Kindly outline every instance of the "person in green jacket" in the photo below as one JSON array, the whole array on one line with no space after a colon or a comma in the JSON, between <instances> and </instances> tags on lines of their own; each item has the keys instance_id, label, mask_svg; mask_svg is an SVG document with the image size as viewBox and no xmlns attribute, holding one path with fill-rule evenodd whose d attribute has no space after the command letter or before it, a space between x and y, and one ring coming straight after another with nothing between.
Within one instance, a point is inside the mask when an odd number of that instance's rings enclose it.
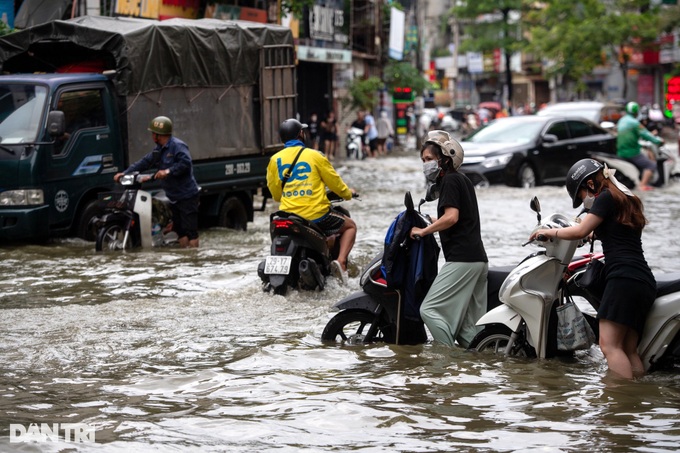
<instances>
[{"instance_id":1,"label":"person in green jacket","mask_svg":"<svg viewBox=\"0 0 680 453\"><path fill-rule=\"evenodd\" d=\"M639 105L635 102L628 102L625 109L627 113L617 122L617 155L635 165L642 173L639 189L646 191L654 189L649 184L649 183L656 170L656 163L649 158L641 149L639 142L640 138L650 141L658 145L664 143L663 139L656 136L647 131L644 127L637 119L639 111Z\"/></svg>"}]
</instances>

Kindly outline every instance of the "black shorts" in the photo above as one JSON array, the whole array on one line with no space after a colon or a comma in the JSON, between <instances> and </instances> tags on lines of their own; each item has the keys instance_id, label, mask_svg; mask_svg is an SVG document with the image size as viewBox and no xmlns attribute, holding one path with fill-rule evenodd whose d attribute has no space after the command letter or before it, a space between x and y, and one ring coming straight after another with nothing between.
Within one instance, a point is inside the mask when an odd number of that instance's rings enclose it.
<instances>
[{"instance_id":1,"label":"black shorts","mask_svg":"<svg viewBox=\"0 0 680 453\"><path fill-rule=\"evenodd\" d=\"M637 331L639 338L641 338L647 315L656 297L656 288L649 284L639 280L624 278L611 278L606 280L605 288L601 304L598 310L598 318L604 319L624 325Z\"/></svg>"},{"instance_id":2,"label":"black shorts","mask_svg":"<svg viewBox=\"0 0 680 453\"><path fill-rule=\"evenodd\" d=\"M326 215L321 218L314 221L313 223L319 227L324 233L328 237L333 235L337 233L343 226L345 222L345 217L338 213L331 211Z\"/></svg>"},{"instance_id":3,"label":"black shorts","mask_svg":"<svg viewBox=\"0 0 680 453\"><path fill-rule=\"evenodd\" d=\"M173 231L175 231L180 238L186 236L189 240L198 239L198 218L199 196L197 196L183 200L179 200L170 204L173 217Z\"/></svg>"}]
</instances>

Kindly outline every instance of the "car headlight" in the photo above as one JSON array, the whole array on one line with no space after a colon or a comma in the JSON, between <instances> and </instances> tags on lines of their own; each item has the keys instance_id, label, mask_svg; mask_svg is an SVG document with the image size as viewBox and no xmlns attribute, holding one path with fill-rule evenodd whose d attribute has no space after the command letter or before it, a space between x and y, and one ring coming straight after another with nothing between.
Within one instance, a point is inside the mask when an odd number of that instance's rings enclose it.
<instances>
[{"instance_id":1,"label":"car headlight","mask_svg":"<svg viewBox=\"0 0 680 453\"><path fill-rule=\"evenodd\" d=\"M490 157L484 160L481 165L486 168L500 167L508 164L512 158L514 154L511 153L495 156Z\"/></svg>"},{"instance_id":2,"label":"car headlight","mask_svg":"<svg viewBox=\"0 0 680 453\"><path fill-rule=\"evenodd\" d=\"M12 190L0 192L0 206L15 206L36 205L40 205L44 204L44 198L43 191L39 189L21 189L19 190Z\"/></svg>"}]
</instances>

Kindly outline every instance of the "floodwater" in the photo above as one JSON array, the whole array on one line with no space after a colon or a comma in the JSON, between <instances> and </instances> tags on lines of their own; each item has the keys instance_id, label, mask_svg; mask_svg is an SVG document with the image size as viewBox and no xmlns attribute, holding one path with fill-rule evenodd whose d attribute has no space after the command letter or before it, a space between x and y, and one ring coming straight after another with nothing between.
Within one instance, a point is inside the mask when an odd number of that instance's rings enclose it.
<instances>
[{"instance_id":1,"label":"floodwater","mask_svg":"<svg viewBox=\"0 0 680 453\"><path fill-rule=\"evenodd\" d=\"M420 163L415 153L404 153L377 160L337 162L336 169L363 198L345 203L360 227L348 288L330 279L324 292L293 292L286 298L263 293L256 272L257 263L269 252L268 214L276 208L271 201L245 233L218 228L202 232L200 250L164 248L124 253L95 253L94 244L71 239L44 245L0 246L0 451L195 452L275 452L628 451L677 451L680 440L680 376L658 372L633 382L611 380L597 346L570 359L532 360L504 359L431 344L410 347L385 345L340 347L321 344L320 334L332 315L331 304L358 289L358 272L381 248L386 229L402 207L404 191L410 190L418 201L424 190ZM522 246L537 219L528 206L531 196L539 195L545 216L555 211L574 214L564 187L544 187L528 190L496 186L478 191L485 243L491 266L515 264L534 249ZM650 222L643 235L646 257L655 272L680 272L680 182L642 196ZM21 439L17 424L29 429L30 424L80 423L95 431L95 443L58 441L15 443ZM422 210L434 214L436 205L427 202Z\"/></svg>"}]
</instances>

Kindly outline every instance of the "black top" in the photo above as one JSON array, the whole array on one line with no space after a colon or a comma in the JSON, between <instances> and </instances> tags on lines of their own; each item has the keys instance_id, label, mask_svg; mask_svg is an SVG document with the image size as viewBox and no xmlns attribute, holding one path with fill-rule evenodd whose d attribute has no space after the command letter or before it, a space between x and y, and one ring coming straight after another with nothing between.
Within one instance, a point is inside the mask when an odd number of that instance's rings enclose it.
<instances>
[{"instance_id":1,"label":"black top","mask_svg":"<svg viewBox=\"0 0 680 453\"><path fill-rule=\"evenodd\" d=\"M457 208L459 212L459 218L457 223L448 229L439 232L445 258L447 262L488 262L481 236L479 210L474 188L467 176L457 172L449 172L443 176L437 212L439 217L443 216L447 207Z\"/></svg>"},{"instance_id":2,"label":"black top","mask_svg":"<svg viewBox=\"0 0 680 453\"><path fill-rule=\"evenodd\" d=\"M308 120L308 130L310 138L316 138L318 135L318 129L319 125L317 121L312 121L311 118L309 122Z\"/></svg>"},{"instance_id":3,"label":"black top","mask_svg":"<svg viewBox=\"0 0 680 453\"><path fill-rule=\"evenodd\" d=\"M610 191L605 189L596 198L589 212L603 219L602 223L595 229L596 238L601 240L606 263L606 278L629 278L646 282L655 287L656 283L653 275L644 257L641 240L641 232L620 223L616 220L618 211L615 201Z\"/></svg>"},{"instance_id":4,"label":"black top","mask_svg":"<svg viewBox=\"0 0 680 453\"><path fill-rule=\"evenodd\" d=\"M351 123L351 127L360 128L358 129L364 130L366 126L366 121L357 119Z\"/></svg>"}]
</instances>

